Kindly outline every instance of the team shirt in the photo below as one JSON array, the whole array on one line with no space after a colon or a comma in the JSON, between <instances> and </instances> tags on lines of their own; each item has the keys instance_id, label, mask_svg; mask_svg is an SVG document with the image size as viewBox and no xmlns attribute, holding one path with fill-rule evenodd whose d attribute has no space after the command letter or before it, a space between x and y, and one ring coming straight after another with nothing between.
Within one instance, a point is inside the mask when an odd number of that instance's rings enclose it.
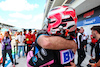
<instances>
[{"instance_id":1,"label":"team shirt","mask_svg":"<svg viewBox=\"0 0 100 67\"><path fill-rule=\"evenodd\" d=\"M95 58L96 56L95 60L97 63L100 59L100 38L95 44Z\"/></svg>"},{"instance_id":2,"label":"team shirt","mask_svg":"<svg viewBox=\"0 0 100 67\"><path fill-rule=\"evenodd\" d=\"M28 44L32 44L34 42L29 39L33 38L33 35L28 33L27 35L26 33L26 43Z\"/></svg>"},{"instance_id":3,"label":"team shirt","mask_svg":"<svg viewBox=\"0 0 100 67\"><path fill-rule=\"evenodd\" d=\"M25 40L25 35L19 35L16 37L16 41L17 40L21 43L18 43L18 46L24 46L26 44L22 42Z\"/></svg>"}]
</instances>

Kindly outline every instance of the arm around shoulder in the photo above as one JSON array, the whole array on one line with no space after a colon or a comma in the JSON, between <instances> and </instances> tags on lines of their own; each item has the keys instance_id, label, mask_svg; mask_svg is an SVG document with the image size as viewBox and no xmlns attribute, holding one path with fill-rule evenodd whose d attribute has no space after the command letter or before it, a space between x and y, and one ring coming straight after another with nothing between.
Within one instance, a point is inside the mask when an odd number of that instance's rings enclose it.
<instances>
[{"instance_id":1,"label":"arm around shoulder","mask_svg":"<svg viewBox=\"0 0 100 67\"><path fill-rule=\"evenodd\" d=\"M63 49L77 49L77 47L76 43L72 40L67 40L61 37L57 36L48 36L43 35L39 36L39 38L37 39L37 43L43 48L48 49L58 50Z\"/></svg>"},{"instance_id":2,"label":"arm around shoulder","mask_svg":"<svg viewBox=\"0 0 100 67\"><path fill-rule=\"evenodd\" d=\"M50 45L49 41L50 42L48 37L50 36L48 36L42 35L38 37L37 42L42 48L48 49L49 44Z\"/></svg>"}]
</instances>

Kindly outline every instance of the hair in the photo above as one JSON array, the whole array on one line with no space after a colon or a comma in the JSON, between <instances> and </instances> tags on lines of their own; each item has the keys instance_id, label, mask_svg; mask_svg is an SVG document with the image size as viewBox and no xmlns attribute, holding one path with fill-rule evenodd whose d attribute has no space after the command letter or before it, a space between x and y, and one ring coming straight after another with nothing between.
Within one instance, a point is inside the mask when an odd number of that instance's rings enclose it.
<instances>
[{"instance_id":1,"label":"hair","mask_svg":"<svg viewBox=\"0 0 100 67\"><path fill-rule=\"evenodd\" d=\"M19 33L21 32L17 32L17 35L21 34Z\"/></svg>"},{"instance_id":2,"label":"hair","mask_svg":"<svg viewBox=\"0 0 100 67\"><path fill-rule=\"evenodd\" d=\"M78 31L81 29L77 28L77 32Z\"/></svg>"},{"instance_id":3,"label":"hair","mask_svg":"<svg viewBox=\"0 0 100 67\"><path fill-rule=\"evenodd\" d=\"M31 29L28 30L31 31Z\"/></svg>"},{"instance_id":4,"label":"hair","mask_svg":"<svg viewBox=\"0 0 100 67\"><path fill-rule=\"evenodd\" d=\"M26 30L27 29L24 29L24 33Z\"/></svg>"},{"instance_id":5,"label":"hair","mask_svg":"<svg viewBox=\"0 0 100 67\"><path fill-rule=\"evenodd\" d=\"M6 32L9 34L9 31Z\"/></svg>"},{"instance_id":6,"label":"hair","mask_svg":"<svg viewBox=\"0 0 100 67\"><path fill-rule=\"evenodd\" d=\"M84 28L82 27L81 27L82 29Z\"/></svg>"},{"instance_id":7,"label":"hair","mask_svg":"<svg viewBox=\"0 0 100 67\"><path fill-rule=\"evenodd\" d=\"M20 33L22 32L21 30Z\"/></svg>"},{"instance_id":8,"label":"hair","mask_svg":"<svg viewBox=\"0 0 100 67\"><path fill-rule=\"evenodd\" d=\"M33 31L36 32L38 31Z\"/></svg>"},{"instance_id":9,"label":"hair","mask_svg":"<svg viewBox=\"0 0 100 67\"><path fill-rule=\"evenodd\" d=\"M94 26L90 29L93 30L97 31L100 35L100 26Z\"/></svg>"}]
</instances>

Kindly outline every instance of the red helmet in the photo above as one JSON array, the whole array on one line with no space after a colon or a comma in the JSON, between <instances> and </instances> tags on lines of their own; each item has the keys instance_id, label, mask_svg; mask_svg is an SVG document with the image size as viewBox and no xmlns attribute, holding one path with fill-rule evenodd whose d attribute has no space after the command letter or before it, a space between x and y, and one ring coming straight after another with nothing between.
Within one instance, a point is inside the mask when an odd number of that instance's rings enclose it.
<instances>
[{"instance_id":1,"label":"red helmet","mask_svg":"<svg viewBox=\"0 0 100 67\"><path fill-rule=\"evenodd\" d=\"M60 29L67 29L67 28L72 26L76 24L77 23L77 19L76 15L75 10L67 6L58 6L60 7L56 7L51 10L48 14L48 17L47 17L49 21L48 22L48 28L47 29L48 33L52 34L56 34L59 30L60 32Z\"/></svg>"}]
</instances>

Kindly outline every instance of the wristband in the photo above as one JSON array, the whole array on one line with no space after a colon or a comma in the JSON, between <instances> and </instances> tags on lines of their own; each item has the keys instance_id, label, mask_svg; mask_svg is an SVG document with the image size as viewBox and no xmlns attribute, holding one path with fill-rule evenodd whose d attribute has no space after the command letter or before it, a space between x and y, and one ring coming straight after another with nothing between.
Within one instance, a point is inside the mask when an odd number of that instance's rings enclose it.
<instances>
[{"instance_id":1,"label":"wristband","mask_svg":"<svg viewBox=\"0 0 100 67\"><path fill-rule=\"evenodd\" d=\"M93 65L96 67L96 63Z\"/></svg>"}]
</instances>

